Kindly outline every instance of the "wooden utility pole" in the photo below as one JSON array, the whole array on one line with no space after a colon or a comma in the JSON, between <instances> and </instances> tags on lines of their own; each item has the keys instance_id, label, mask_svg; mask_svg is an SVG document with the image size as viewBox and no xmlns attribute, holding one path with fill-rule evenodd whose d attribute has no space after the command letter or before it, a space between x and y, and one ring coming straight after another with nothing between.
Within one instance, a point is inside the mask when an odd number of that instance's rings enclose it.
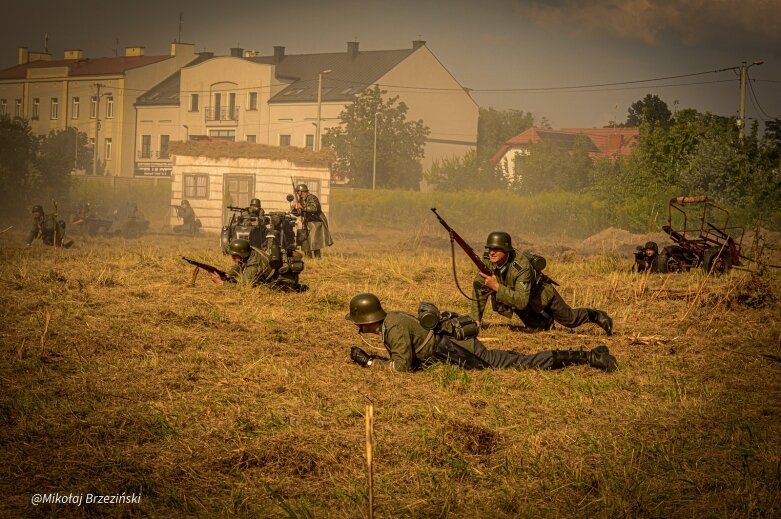
<instances>
[{"instance_id":1,"label":"wooden utility pole","mask_svg":"<svg viewBox=\"0 0 781 519\"><path fill-rule=\"evenodd\" d=\"M745 106L746 90L748 75L748 68L754 65L759 65L763 64L763 61L756 61L747 66L747 62L743 61L740 67L740 88L739 111L738 125L739 129L739 140L743 141L745 137L745 129L746 123Z\"/></svg>"},{"instance_id":2,"label":"wooden utility pole","mask_svg":"<svg viewBox=\"0 0 781 519\"><path fill-rule=\"evenodd\" d=\"M96 101L95 124L94 140L93 151L93 176L97 176L98 152L99 146L98 141L100 121L99 113L100 101L101 96L100 91L102 84L98 83L95 83L96 91L96 95L95 97Z\"/></svg>"}]
</instances>

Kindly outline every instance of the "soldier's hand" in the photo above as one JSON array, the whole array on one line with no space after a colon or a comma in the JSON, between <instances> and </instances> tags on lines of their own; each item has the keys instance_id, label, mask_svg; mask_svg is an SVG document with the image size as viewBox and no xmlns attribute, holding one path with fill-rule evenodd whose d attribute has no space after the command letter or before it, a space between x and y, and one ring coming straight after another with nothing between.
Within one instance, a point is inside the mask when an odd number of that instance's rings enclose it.
<instances>
[{"instance_id":1,"label":"soldier's hand","mask_svg":"<svg viewBox=\"0 0 781 519\"><path fill-rule=\"evenodd\" d=\"M352 361L359 365L363 367L368 367L371 365L372 357L363 350L355 345L350 348L350 357Z\"/></svg>"},{"instance_id":2,"label":"soldier's hand","mask_svg":"<svg viewBox=\"0 0 781 519\"><path fill-rule=\"evenodd\" d=\"M212 282L218 285L224 285L224 281L217 272L211 272L210 275Z\"/></svg>"},{"instance_id":3,"label":"soldier's hand","mask_svg":"<svg viewBox=\"0 0 781 519\"><path fill-rule=\"evenodd\" d=\"M499 284L498 280L495 275L489 276L479 271L480 276L485 280L483 284L495 292L498 292Z\"/></svg>"}]
</instances>

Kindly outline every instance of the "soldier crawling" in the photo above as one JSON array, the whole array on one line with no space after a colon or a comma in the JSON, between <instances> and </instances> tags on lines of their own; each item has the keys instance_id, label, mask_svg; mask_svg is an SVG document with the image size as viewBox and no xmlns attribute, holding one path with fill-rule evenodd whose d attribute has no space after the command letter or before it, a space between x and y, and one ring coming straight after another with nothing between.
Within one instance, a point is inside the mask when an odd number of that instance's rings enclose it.
<instances>
[{"instance_id":1,"label":"soldier crawling","mask_svg":"<svg viewBox=\"0 0 781 519\"><path fill-rule=\"evenodd\" d=\"M213 282L218 285L255 287L260 285L264 285L284 291L302 292L307 290L309 286L299 283L299 274L303 269L303 263L299 257L288 258L286 263L278 258L274 258L264 250L251 246L247 239L234 239L230 243L228 248L233 265L226 273L226 279L221 278L218 272L212 272L210 275Z\"/></svg>"},{"instance_id":2,"label":"soldier crawling","mask_svg":"<svg viewBox=\"0 0 781 519\"><path fill-rule=\"evenodd\" d=\"M571 308L563 299L554 286L550 279L533 266L526 254L517 252L512 245L511 237L507 232L495 231L488 235L485 246L488 251L484 263L492 272L491 277L479 271L474 283L471 316L479 325L489 297L494 311L510 319L515 313L527 327L549 330L555 321L566 327L573 328L589 322L597 324L610 336L613 329L613 321L607 313L601 310L592 308Z\"/></svg>"},{"instance_id":3,"label":"soldier crawling","mask_svg":"<svg viewBox=\"0 0 781 519\"><path fill-rule=\"evenodd\" d=\"M363 367L383 365L398 371L413 371L438 362L454 364L466 369L503 368L526 369L556 369L571 365L584 364L609 372L615 371L618 367L616 360L605 345L600 345L589 351L577 350L545 350L529 356L510 351L486 349L476 337L478 325L468 317L447 313L440 313L431 303L421 303L418 317L402 312L384 311L376 295L369 293L361 293L353 297L349 304L349 312L345 318L357 325L360 333L379 334L391 359L376 357L355 346L351 347L350 356L353 361Z\"/></svg>"}]
</instances>

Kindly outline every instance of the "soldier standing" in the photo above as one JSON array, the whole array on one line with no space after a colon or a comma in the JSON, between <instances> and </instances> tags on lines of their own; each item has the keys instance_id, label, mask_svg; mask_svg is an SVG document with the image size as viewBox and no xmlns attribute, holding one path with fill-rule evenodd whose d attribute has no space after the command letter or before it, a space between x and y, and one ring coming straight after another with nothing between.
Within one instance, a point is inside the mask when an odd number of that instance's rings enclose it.
<instances>
[{"instance_id":1,"label":"soldier standing","mask_svg":"<svg viewBox=\"0 0 781 519\"><path fill-rule=\"evenodd\" d=\"M297 197L295 206L291 213L297 216L303 217L304 229L305 237L302 242L302 249L308 257L313 257L317 258L321 257L321 249L333 244L326 216L322 211L320 201L314 194L310 194L306 184L298 184L295 189Z\"/></svg>"},{"instance_id":2,"label":"soldier standing","mask_svg":"<svg viewBox=\"0 0 781 519\"><path fill-rule=\"evenodd\" d=\"M54 215L45 215L42 205L34 205L32 209L33 219L32 226L25 243L29 247L35 239L40 238L45 245L54 246L58 246L66 248L70 248L73 244L72 240L65 241L65 225L63 221L58 221Z\"/></svg>"},{"instance_id":3,"label":"soldier standing","mask_svg":"<svg viewBox=\"0 0 781 519\"><path fill-rule=\"evenodd\" d=\"M479 272L474 282L471 317L480 324L489 296L494 310L505 317L511 318L513 314L517 315L528 328L549 329L555 321L571 329L589 322L594 323L604 329L608 336L612 335L613 322L609 315L601 310L590 308L572 308L564 301L547 276L537 271L525 255L514 250L512 246L511 235L502 231L495 231L488 235L485 246L488 251L488 256L484 261L486 266L494 273L490 276ZM483 287L490 289L488 294L484 293Z\"/></svg>"},{"instance_id":4,"label":"soldier standing","mask_svg":"<svg viewBox=\"0 0 781 519\"><path fill-rule=\"evenodd\" d=\"M285 291L291 291L302 292L307 290L308 286L299 283L299 274L303 267L303 262L298 258L288 258L288 264L272 265L272 259L268 253L260 249L251 246L247 239L233 239L228 247L233 265L227 272L227 279L223 281L218 273L212 273L211 278L214 283L219 285L255 287L262 284ZM296 261L300 264L300 268L295 265Z\"/></svg>"},{"instance_id":5,"label":"soldier standing","mask_svg":"<svg viewBox=\"0 0 781 519\"><path fill-rule=\"evenodd\" d=\"M345 318L357 325L360 333L379 334L391 359L380 358L368 354L360 348L352 346L350 354L352 360L363 367L371 367L375 365L384 365L398 371L411 371L436 362L444 362L458 365L466 369L503 368L526 369L558 369L569 365L584 364L609 372L614 371L618 368L616 360L604 344L589 351L557 350L548 350L529 355L523 355L510 351L486 349L476 337L459 340L445 334L425 329L418 318L408 313L391 311L385 313L377 296L370 293L361 293L351 299L348 313Z\"/></svg>"}]
</instances>

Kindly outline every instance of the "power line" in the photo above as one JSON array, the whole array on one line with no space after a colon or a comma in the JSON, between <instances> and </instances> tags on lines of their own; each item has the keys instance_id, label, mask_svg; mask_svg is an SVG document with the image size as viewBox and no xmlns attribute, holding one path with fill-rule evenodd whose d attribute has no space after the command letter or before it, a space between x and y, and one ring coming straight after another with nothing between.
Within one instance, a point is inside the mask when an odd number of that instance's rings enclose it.
<instances>
[{"instance_id":1,"label":"power line","mask_svg":"<svg viewBox=\"0 0 781 519\"><path fill-rule=\"evenodd\" d=\"M748 81L749 89L751 93L752 102L761 114L762 114L769 119L773 119L775 117L770 116L762 107L756 95L755 91L753 87L753 83L751 79L748 75L748 70L747 72L747 77Z\"/></svg>"}]
</instances>

